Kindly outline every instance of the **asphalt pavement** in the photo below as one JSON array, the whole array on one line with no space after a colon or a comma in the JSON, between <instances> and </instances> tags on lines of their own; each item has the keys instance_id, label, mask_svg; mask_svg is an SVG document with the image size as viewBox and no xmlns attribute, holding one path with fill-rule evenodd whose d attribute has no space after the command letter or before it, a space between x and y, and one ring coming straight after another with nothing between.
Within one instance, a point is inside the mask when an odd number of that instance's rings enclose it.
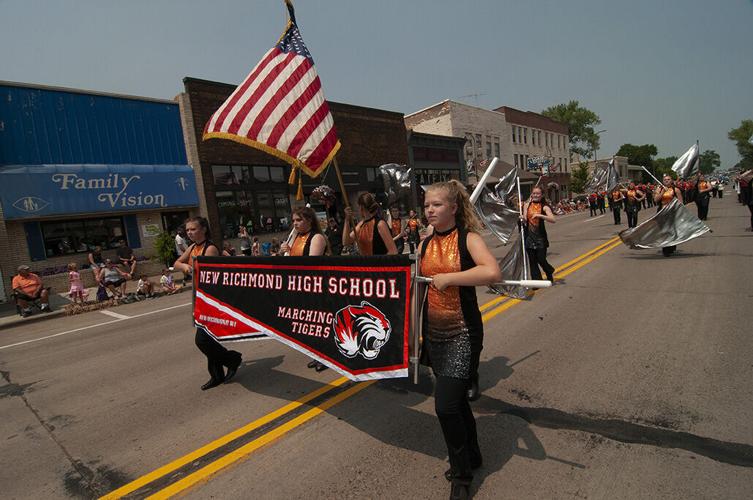
<instances>
[{"instance_id":1,"label":"asphalt pavement","mask_svg":"<svg viewBox=\"0 0 753 500\"><path fill-rule=\"evenodd\" d=\"M484 462L472 485L476 498L747 498L753 490L753 346L748 317L753 302L751 259L753 251L748 212L731 198L713 199L708 224L714 232L680 246L676 255L664 259L659 251L629 249L614 240L617 233L610 214L592 219L585 214L567 215L548 228L551 239L550 257L562 280L527 301L501 300L479 288L478 296L484 312L486 336L480 371L483 396L474 404ZM404 379L352 385L330 370L319 373L306 368L306 357L272 340L236 343L245 360L234 382L202 393L198 388L207 378L204 358L194 346L188 294L181 294L99 312L16 326L0 331L0 443L0 482L3 498L97 497L114 491L136 497L182 495L194 498L443 498L448 494L446 452L433 408L431 376L425 371L418 386ZM640 222L654 212L650 209L640 212Z\"/></svg>"}]
</instances>

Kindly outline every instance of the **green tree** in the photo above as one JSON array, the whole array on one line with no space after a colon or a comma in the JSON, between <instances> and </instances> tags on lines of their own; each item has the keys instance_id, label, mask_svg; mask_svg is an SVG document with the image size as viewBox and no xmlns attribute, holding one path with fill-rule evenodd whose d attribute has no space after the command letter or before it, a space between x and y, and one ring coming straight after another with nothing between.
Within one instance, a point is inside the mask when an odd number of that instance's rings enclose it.
<instances>
[{"instance_id":1,"label":"green tree","mask_svg":"<svg viewBox=\"0 0 753 500\"><path fill-rule=\"evenodd\" d=\"M572 100L565 104L560 104L546 108L541 114L554 120L567 125L569 129L570 150L574 153L584 156L589 157L593 156L594 148L598 149L599 145L599 136L593 128L599 125L601 121L598 115L584 107L580 106L579 101Z\"/></svg>"},{"instance_id":2,"label":"green tree","mask_svg":"<svg viewBox=\"0 0 753 500\"><path fill-rule=\"evenodd\" d=\"M742 158L739 165L744 170L753 168L753 120L742 120L740 126L729 131L728 138L735 143L739 154Z\"/></svg>"},{"instance_id":3,"label":"green tree","mask_svg":"<svg viewBox=\"0 0 753 500\"><path fill-rule=\"evenodd\" d=\"M700 154L699 159L699 168L701 173L705 175L713 172L721 164L719 155L716 151L712 150L706 150Z\"/></svg>"},{"instance_id":4,"label":"green tree","mask_svg":"<svg viewBox=\"0 0 753 500\"><path fill-rule=\"evenodd\" d=\"M627 157L630 164L635 165L644 166L650 170L652 169L654 160L653 159L658 153L656 146L652 144L637 145L629 144L624 144L618 149L617 156Z\"/></svg>"},{"instance_id":5,"label":"green tree","mask_svg":"<svg viewBox=\"0 0 753 500\"><path fill-rule=\"evenodd\" d=\"M154 248L161 263L165 264L166 267L172 266L175 259L175 255L174 251L175 245L175 241L174 236L166 232L162 232L154 239Z\"/></svg>"},{"instance_id":6,"label":"green tree","mask_svg":"<svg viewBox=\"0 0 753 500\"><path fill-rule=\"evenodd\" d=\"M660 179L665 174L671 174L672 172L671 167L679 157L673 156L664 158L658 158L653 161L653 167L652 171L656 177ZM644 172L644 176L646 175Z\"/></svg>"},{"instance_id":7,"label":"green tree","mask_svg":"<svg viewBox=\"0 0 753 500\"><path fill-rule=\"evenodd\" d=\"M589 165L585 162L578 164L578 167L573 168L571 172L570 185L570 189L571 193L582 193L585 186L588 181L589 175L588 166Z\"/></svg>"}]
</instances>

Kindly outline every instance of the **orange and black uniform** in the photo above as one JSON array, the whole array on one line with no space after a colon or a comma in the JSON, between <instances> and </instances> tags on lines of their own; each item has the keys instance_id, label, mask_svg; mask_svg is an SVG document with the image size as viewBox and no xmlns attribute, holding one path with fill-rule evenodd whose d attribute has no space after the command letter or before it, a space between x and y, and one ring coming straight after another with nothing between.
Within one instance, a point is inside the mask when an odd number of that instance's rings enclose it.
<instances>
[{"instance_id":1,"label":"orange and black uniform","mask_svg":"<svg viewBox=\"0 0 753 500\"><path fill-rule=\"evenodd\" d=\"M387 248L378 231L378 224L381 219L377 215L362 222L360 227L356 233L356 241L360 255L387 255Z\"/></svg>"},{"instance_id":2,"label":"orange and black uniform","mask_svg":"<svg viewBox=\"0 0 753 500\"><path fill-rule=\"evenodd\" d=\"M613 191L610 202L610 207L613 212L614 222L615 225L621 224L622 194L618 191Z\"/></svg>"},{"instance_id":3,"label":"orange and black uniform","mask_svg":"<svg viewBox=\"0 0 753 500\"><path fill-rule=\"evenodd\" d=\"M547 249L549 245L548 237L544 220L533 216L537 214L543 214L544 205L540 202L530 202L527 209L526 219L525 246L531 269L531 279L538 280L542 279L541 272L539 266L544 270L548 280L553 281L554 267L549 264L547 260Z\"/></svg>"},{"instance_id":4,"label":"orange and black uniform","mask_svg":"<svg viewBox=\"0 0 753 500\"><path fill-rule=\"evenodd\" d=\"M697 183L696 187L695 196L695 201L697 208L698 218L702 220L706 220L707 219L710 201L710 192L708 191L701 194L700 190L709 188L710 184L705 180Z\"/></svg>"},{"instance_id":5,"label":"orange and black uniform","mask_svg":"<svg viewBox=\"0 0 753 500\"><path fill-rule=\"evenodd\" d=\"M641 202L637 198L638 189L628 189L625 194L625 209L628 221L628 227L631 228L636 227L638 222L638 212L641 208Z\"/></svg>"},{"instance_id":6,"label":"orange and black uniform","mask_svg":"<svg viewBox=\"0 0 753 500\"><path fill-rule=\"evenodd\" d=\"M307 233L298 233L295 238L291 245L289 253L290 256L309 256L312 237L313 233L310 231Z\"/></svg>"},{"instance_id":7,"label":"orange and black uniform","mask_svg":"<svg viewBox=\"0 0 753 500\"><path fill-rule=\"evenodd\" d=\"M394 238L402 234L403 230L402 225L402 219L398 218L392 218L390 228L391 236ZM404 248L404 239L401 237L396 240L394 240L397 248L397 253L402 255Z\"/></svg>"},{"instance_id":8,"label":"orange and black uniform","mask_svg":"<svg viewBox=\"0 0 753 500\"><path fill-rule=\"evenodd\" d=\"M435 409L447 446L453 481L469 485L473 477L472 470L481 465L481 455L478 443L475 420L466 396L471 380L477 373L480 354L483 346L483 325L474 286L463 287L451 286L440 292L434 287L429 288L424 317L424 347L422 353L422 362L431 366L436 378L435 391ZM422 243L421 275L429 277L439 274L458 272L473 268L475 264L467 247L468 232L460 227L443 232L436 231Z\"/></svg>"},{"instance_id":9,"label":"orange and black uniform","mask_svg":"<svg viewBox=\"0 0 753 500\"><path fill-rule=\"evenodd\" d=\"M417 246L420 240L419 230L420 228L420 222L418 218L414 217L407 220L408 238L409 250L411 254L414 254Z\"/></svg>"},{"instance_id":10,"label":"orange and black uniform","mask_svg":"<svg viewBox=\"0 0 753 500\"><path fill-rule=\"evenodd\" d=\"M236 369L240 365L242 357L240 352L228 350L202 328L196 328L195 343L199 349L207 358L207 365L209 373L212 379L220 382L225 380L225 376L224 367L232 367ZM197 273L195 271L195 257L204 255L210 246L217 246L207 240L201 243L194 243L190 248L190 264L194 269L194 291L196 288Z\"/></svg>"},{"instance_id":11,"label":"orange and black uniform","mask_svg":"<svg viewBox=\"0 0 753 500\"><path fill-rule=\"evenodd\" d=\"M664 190L658 203L657 212L659 211L676 197L675 188L672 188ZM671 245L673 246L662 247L662 253L666 258L676 251L676 245Z\"/></svg>"}]
</instances>

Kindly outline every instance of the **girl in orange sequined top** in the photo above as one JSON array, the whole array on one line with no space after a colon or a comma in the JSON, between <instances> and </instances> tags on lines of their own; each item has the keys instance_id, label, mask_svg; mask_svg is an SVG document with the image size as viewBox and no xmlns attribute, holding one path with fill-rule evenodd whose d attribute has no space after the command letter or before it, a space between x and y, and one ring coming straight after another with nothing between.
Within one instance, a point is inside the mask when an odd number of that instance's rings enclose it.
<instances>
[{"instance_id":1,"label":"girl in orange sequined top","mask_svg":"<svg viewBox=\"0 0 753 500\"><path fill-rule=\"evenodd\" d=\"M657 187L654 193L653 198L657 205L657 212L669 203L676 197L680 203L684 203L681 191L675 185L671 175L665 174L662 179L662 185ZM662 247L662 252L665 257L668 257L674 253L676 249L676 245L666 247Z\"/></svg>"},{"instance_id":2,"label":"girl in orange sequined top","mask_svg":"<svg viewBox=\"0 0 753 500\"><path fill-rule=\"evenodd\" d=\"M421 359L431 366L435 376L435 408L447 446L451 468L445 475L453 484L452 493L467 494L473 475L472 470L481 465L481 455L477 440L475 420L468 401L468 391L473 390L483 341L483 326L474 287L502 281L498 263L478 233L480 226L465 188L455 180L431 185L425 194L424 213L435 231L421 243L420 275L434 278L429 288L423 329L424 345Z\"/></svg>"},{"instance_id":3,"label":"girl in orange sequined top","mask_svg":"<svg viewBox=\"0 0 753 500\"><path fill-rule=\"evenodd\" d=\"M362 193L357 200L362 220L353 227L353 210L349 207L345 209L345 222L343 232L343 245L346 246L357 243L359 254L368 256L373 255L397 254L397 249L392 237L387 223L378 216L379 204L371 193Z\"/></svg>"},{"instance_id":4,"label":"girl in orange sequined top","mask_svg":"<svg viewBox=\"0 0 753 500\"><path fill-rule=\"evenodd\" d=\"M523 212L525 216L523 221L525 225L525 246L531 269L531 279L542 280L540 266L544 271L548 280L554 283L554 267L547 260L547 250L549 246L548 236L546 230L546 221L552 224L556 222L554 215L545 197L541 188L537 186L532 189L531 197L524 205Z\"/></svg>"},{"instance_id":5,"label":"girl in orange sequined top","mask_svg":"<svg viewBox=\"0 0 753 500\"><path fill-rule=\"evenodd\" d=\"M695 202L697 206L697 212L699 220L707 220L710 200L710 193L713 189L712 185L706 181L703 174L699 173L696 185Z\"/></svg>"},{"instance_id":6,"label":"girl in orange sequined top","mask_svg":"<svg viewBox=\"0 0 753 500\"><path fill-rule=\"evenodd\" d=\"M200 351L207 357L210 380L200 388L206 390L227 382L234 376L242 361L241 353L236 351L228 350L202 328L196 328L195 342ZM216 256L220 254L218 247L210 240L211 235L207 219L200 217L189 218L185 223L187 235L193 242L174 263L174 268L188 274L194 274L195 258L199 256ZM223 368L227 366L227 375Z\"/></svg>"}]
</instances>

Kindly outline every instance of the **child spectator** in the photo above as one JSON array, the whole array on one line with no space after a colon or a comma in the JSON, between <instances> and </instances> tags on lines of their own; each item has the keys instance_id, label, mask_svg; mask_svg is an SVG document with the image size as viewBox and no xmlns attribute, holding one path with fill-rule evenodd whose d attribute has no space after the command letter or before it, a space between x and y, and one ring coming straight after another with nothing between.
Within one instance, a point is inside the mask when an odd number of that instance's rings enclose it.
<instances>
[{"instance_id":1,"label":"child spectator","mask_svg":"<svg viewBox=\"0 0 753 500\"><path fill-rule=\"evenodd\" d=\"M163 292L169 294L173 294L177 292L179 288L175 284L173 280L171 272L167 268L163 268L160 280L160 284Z\"/></svg>"},{"instance_id":2,"label":"child spectator","mask_svg":"<svg viewBox=\"0 0 753 500\"><path fill-rule=\"evenodd\" d=\"M142 295L148 298L153 298L153 285L148 279L148 278L145 274L141 274L137 286L136 292L137 296Z\"/></svg>"},{"instance_id":3,"label":"child spectator","mask_svg":"<svg viewBox=\"0 0 753 500\"><path fill-rule=\"evenodd\" d=\"M84 303L84 296L86 291L79 273L77 269L77 263L69 263L68 265L70 290L69 291L69 297L74 303L79 302L82 306Z\"/></svg>"},{"instance_id":4,"label":"child spectator","mask_svg":"<svg viewBox=\"0 0 753 500\"><path fill-rule=\"evenodd\" d=\"M261 254L260 249L260 245L259 240L257 236L253 236L253 243L251 249L251 255L256 256L260 256Z\"/></svg>"}]
</instances>

